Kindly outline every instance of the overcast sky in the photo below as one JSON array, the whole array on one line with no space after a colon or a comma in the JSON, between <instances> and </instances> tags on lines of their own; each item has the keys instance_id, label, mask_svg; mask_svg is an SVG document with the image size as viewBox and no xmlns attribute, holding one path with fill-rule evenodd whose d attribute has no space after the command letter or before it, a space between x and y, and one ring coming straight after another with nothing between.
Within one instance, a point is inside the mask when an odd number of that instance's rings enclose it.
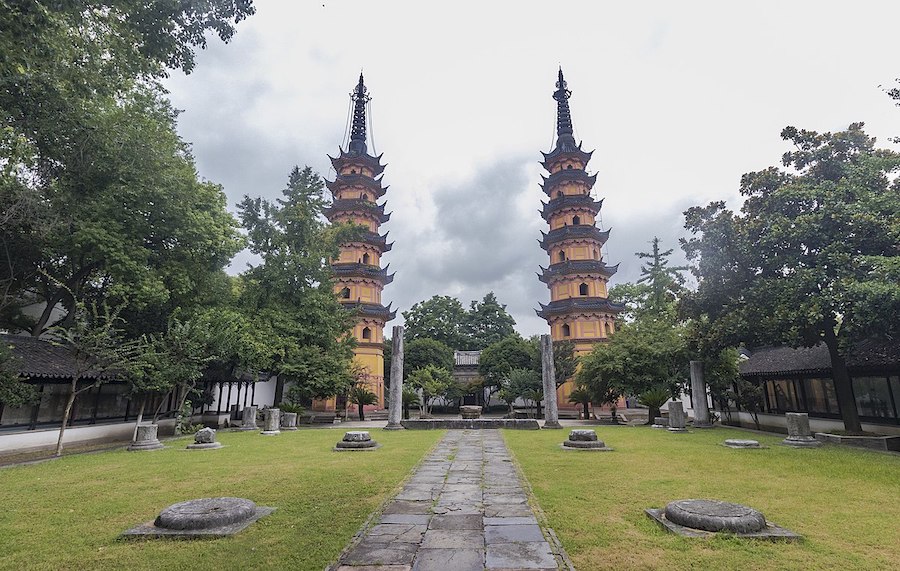
<instances>
[{"instance_id":1,"label":"overcast sky","mask_svg":"<svg viewBox=\"0 0 900 571\"><path fill-rule=\"evenodd\" d=\"M900 132L900 111L883 92L900 74L897 35L900 7L897 2L484 2L381 2L256 0L257 14L240 24L231 44L214 41L197 58L197 70L188 76L175 73L166 83L175 106L183 111L178 130L192 145L201 177L224 185L232 209L243 195L277 197L293 165L309 165L328 178L333 177L326 154L335 154L345 135L349 95L362 68L371 95L373 150L384 154L387 210L394 214L382 228L396 244L383 260L398 274L383 296L401 311L436 294L457 296L465 305L493 289L526 336L549 330L533 311L550 294L534 273L549 260L536 242L547 225L540 216L540 151L550 151L557 107L551 96L560 64L568 81L576 139L595 152L588 171L599 173L593 195L603 199L602 226L613 229L604 254L610 264L622 263L611 284L636 280L640 266L634 255L656 235L681 258L676 239L684 235L682 213L687 207L721 199L738 208L740 175L777 164L788 147L778 134L785 125L831 132L861 120L884 147ZM231 268L241 272L249 258L241 254Z\"/></svg>"}]
</instances>

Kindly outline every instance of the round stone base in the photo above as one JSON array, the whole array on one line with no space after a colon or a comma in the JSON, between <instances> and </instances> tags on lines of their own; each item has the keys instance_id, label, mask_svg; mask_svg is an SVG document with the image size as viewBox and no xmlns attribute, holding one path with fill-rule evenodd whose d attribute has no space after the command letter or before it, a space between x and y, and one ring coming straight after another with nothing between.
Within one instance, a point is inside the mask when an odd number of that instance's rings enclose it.
<instances>
[{"instance_id":1,"label":"round stone base","mask_svg":"<svg viewBox=\"0 0 900 571\"><path fill-rule=\"evenodd\" d=\"M272 431L263 431L259 434L266 435L276 435L280 434L281 431L279 430L276 430Z\"/></svg>"},{"instance_id":2,"label":"round stone base","mask_svg":"<svg viewBox=\"0 0 900 571\"><path fill-rule=\"evenodd\" d=\"M561 448L565 450L601 451L611 451L614 449L607 447L603 441L575 441L567 440L560 444Z\"/></svg>"},{"instance_id":3,"label":"round stone base","mask_svg":"<svg viewBox=\"0 0 900 571\"><path fill-rule=\"evenodd\" d=\"M715 500L695 499L673 501L665 507L665 516L667 520L685 527L713 532L727 531L737 533L745 533L758 532L766 528L766 519L760 512L749 507L737 504Z\"/></svg>"},{"instance_id":4,"label":"round stone base","mask_svg":"<svg viewBox=\"0 0 900 571\"><path fill-rule=\"evenodd\" d=\"M357 442L350 442L342 441L337 443L333 449L333 451L343 452L346 451L374 451L381 447L381 444L375 441Z\"/></svg>"},{"instance_id":5,"label":"round stone base","mask_svg":"<svg viewBox=\"0 0 900 571\"><path fill-rule=\"evenodd\" d=\"M175 530L189 530L204 529L224 526L250 519L256 514L256 503L246 499L230 497L221 497L192 500L177 503L161 511L153 524L158 527Z\"/></svg>"},{"instance_id":6,"label":"round stone base","mask_svg":"<svg viewBox=\"0 0 900 571\"><path fill-rule=\"evenodd\" d=\"M281 430L284 431L294 431L298 430L298 427L294 426L290 426L292 427L282 427Z\"/></svg>"},{"instance_id":7,"label":"round stone base","mask_svg":"<svg viewBox=\"0 0 900 571\"><path fill-rule=\"evenodd\" d=\"M808 437L804 438L799 438L795 439L787 438L782 441L782 444L788 446L802 448L816 448L822 446L822 443L812 437Z\"/></svg>"},{"instance_id":8,"label":"round stone base","mask_svg":"<svg viewBox=\"0 0 900 571\"><path fill-rule=\"evenodd\" d=\"M755 440L743 439L726 439L723 445L730 448L741 449L756 449L761 448L759 442Z\"/></svg>"},{"instance_id":9,"label":"round stone base","mask_svg":"<svg viewBox=\"0 0 900 571\"><path fill-rule=\"evenodd\" d=\"M222 448L223 447L222 443L218 442L214 442L210 443L196 443L187 445L185 449L192 450L205 450Z\"/></svg>"},{"instance_id":10,"label":"round stone base","mask_svg":"<svg viewBox=\"0 0 900 571\"><path fill-rule=\"evenodd\" d=\"M249 427L251 426L244 427L246 426L239 426L241 427L236 427L232 430L239 431L254 431L259 430L259 426L255 426Z\"/></svg>"},{"instance_id":11,"label":"round stone base","mask_svg":"<svg viewBox=\"0 0 900 571\"><path fill-rule=\"evenodd\" d=\"M670 432L675 433L686 433L689 431L685 428L675 428L669 427L666 429Z\"/></svg>"},{"instance_id":12,"label":"round stone base","mask_svg":"<svg viewBox=\"0 0 900 571\"><path fill-rule=\"evenodd\" d=\"M384 430L402 430L406 429L401 425L399 424L393 425L393 424L389 424L384 427Z\"/></svg>"},{"instance_id":13,"label":"round stone base","mask_svg":"<svg viewBox=\"0 0 900 571\"><path fill-rule=\"evenodd\" d=\"M151 440L153 441L132 442L127 448L128 451L146 451L159 450L164 448L164 445L158 440Z\"/></svg>"}]
</instances>

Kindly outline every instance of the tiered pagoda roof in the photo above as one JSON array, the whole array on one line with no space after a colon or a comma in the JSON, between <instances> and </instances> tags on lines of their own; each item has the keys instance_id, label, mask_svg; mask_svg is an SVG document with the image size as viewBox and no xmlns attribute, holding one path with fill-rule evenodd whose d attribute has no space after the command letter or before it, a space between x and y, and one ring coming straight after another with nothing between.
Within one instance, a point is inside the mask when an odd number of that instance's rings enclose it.
<instances>
[{"instance_id":1,"label":"tiered pagoda roof","mask_svg":"<svg viewBox=\"0 0 900 571\"><path fill-rule=\"evenodd\" d=\"M380 318L386 321L393 320L396 316L396 310L391 309L392 303L387 306L375 303L351 302L353 303L345 303L344 307L357 311L360 317Z\"/></svg>"},{"instance_id":2,"label":"tiered pagoda roof","mask_svg":"<svg viewBox=\"0 0 900 571\"><path fill-rule=\"evenodd\" d=\"M609 301L607 298L597 297L577 297L553 301L549 304L544 304L540 303L541 309L536 311L537 315L545 319L559 315L571 314L581 312L599 312L618 313L624 310L624 304Z\"/></svg>"},{"instance_id":3,"label":"tiered pagoda roof","mask_svg":"<svg viewBox=\"0 0 900 571\"><path fill-rule=\"evenodd\" d=\"M562 182L567 181L581 182L589 189L593 187L597 178L597 174L590 175L582 169L562 169L552 174L548 177L542 175L542 180L541 187L545 193L550 194L555 187Z\"/></svg>"},{"instance_id":4,"label":"tiered pagoda roof","mask_svg":"<svg viewBox=\"0 0 900 571\"><path fill-rule=\"evenodd\" d=\"M393 280L395 274L388 274L389 265L382 268L376 265L365 264L357 262L351 263L336 263L331 266L336 277L354 277L372 279L376 280L385 285L390 284Z\"/></svg>"},{"instance_id":5,"label":"tiered pagoda roof","mask_svg":"<svg viewBox=\"0 0 900 571\"><path fill-rule=\"evenodd\" d=\"M357 214L361 216L375 219L380 223L386 223L390 218L390 213L384 213L385 205L383 204L379 205L373 202L361 199L343 199L333 201L330 207L324 209L325 216L331 221L337 216L344 213L351 214Z\"/></svg>"},{"instance_id":6,"label":"tiered pagoda roof","mask_svg":"<svg viewBox=\"0 0 900 571\"><path fill-rule=\"evenodd\" d=\"M607 240L610 233L609 229L602 231L593 225L579 225L575 226L566 226L552 230L548 233L542 232L542 238L539 242L544 250L548 250L554 245L565 240L578 239L589 239L597 242L601 247Z\"/></svg>"},{"instance_id":7,"label":"tiered pagoda roof","mask_svg":"<svg viewBox=\"0 0 900 571\"><path fill-rule=\"evenodd\" d=\"M617 271L619 264L612 266L608 266L605 262L598 260L570 260L563 262L551 265L547 268L540 266L541 272L539 275L539 280L548 284L562 277L590 274L598 274L608 278L612 277Z\"/></svg>"},{"instance_id":8,"label":"tiered pagoda roof","mask_svg":"<svg viewBox=\"0 0 900 571\"><path fill-rule=\"evenodd\" d=\"M603 200L595 200L589 195L564 195L564 196L552 199L548 202L543 204L541 212L542 217L549 222L551 216L558 211L569 208L581 208L589 210L595 215L599 212L602 206Z\"/></svg>"},{"instance_id":9,"label":"tiered pagoda roof","mask_svg":"<svg viewBox=\"0 0 900 571\"><path fill-rule=\"evenodd\" d=\"M385 194L389 186L381 186L382 178L374 178L358 174L337 174L334 181L325 181L326 187L335 195L339 190L350 187L362 187L372 193L373 199L377 199L381 197ZM338 163L335 169L338 173L346 166ZM333 163L341 159L332 159Z\"/></svg>"}]
</instances>

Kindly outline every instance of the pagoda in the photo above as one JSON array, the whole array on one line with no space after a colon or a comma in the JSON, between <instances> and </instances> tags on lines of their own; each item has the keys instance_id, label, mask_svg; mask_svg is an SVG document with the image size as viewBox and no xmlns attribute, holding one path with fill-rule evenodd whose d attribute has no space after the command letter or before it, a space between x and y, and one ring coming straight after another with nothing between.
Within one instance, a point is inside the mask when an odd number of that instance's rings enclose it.
<instances>
[{"instance_id":1,"label":"pagoda","mask_svg":"<svg viewBox=\"0 0 900 571\"><path fill-rule=\"evenodd\" d=\"M584 152L575 141L569 104L570 92L560 69L553 98L557 103L557 138L555 146L549 153L543 153L542 165L550 176L543 176L542 190L550 197L540 212L549 225L549 232L542 232L541 246L551 257L547 268L542 267L538 278L549 287L551 302L535 312L547 321L551 329L551 338L555 341L572 340L575 344L575 355L582 355L591 351L595 343L607 340L615 330L615 319L625 306L607 300L607 282L619 266L607 266L602 257L602 248L609 236L609 230L602 231L596 224L603 200L595 200L590 194L598 176L588 174L586 168L593 152ZM558 403L568 403L568 396L574 387L571 379L559 388Z\"/></svg>"},{"instance_id":2,"label":"pagoda","mask_svg":"<svg viewBox=\"0 0 900 571\"><path fill-rule=\"evenodd\" d=\"M339 256L332 262L335 295L345 307L354 311L357 320L351 333L358 343L354 351L354 362L361 367L363 374L362 380L378 398L377 409L385 408L383 332L386 323L395 317L396 311L382 304L382 289L394 279L387 267L381 268L381 256L392 248L387 241L387 234L379 234L380 225L388 221L391 215L385 213L385 205L376 203L385 193L388 187L382 185L382 176L385 166L381 164L381 156L368 155L366 140L366 105L370 98L361 73L358 83L351 94L353 110L349 144L346 151L340 147L338 157L329 157L335 172L335 180L325 182L334 199L325 214L331 224L350 223L363 226L365 230L353 241L341 244ZM322 410L340 410L344 404L330 399L314 403L314 408Z\"/></svg>"}]
</instances>

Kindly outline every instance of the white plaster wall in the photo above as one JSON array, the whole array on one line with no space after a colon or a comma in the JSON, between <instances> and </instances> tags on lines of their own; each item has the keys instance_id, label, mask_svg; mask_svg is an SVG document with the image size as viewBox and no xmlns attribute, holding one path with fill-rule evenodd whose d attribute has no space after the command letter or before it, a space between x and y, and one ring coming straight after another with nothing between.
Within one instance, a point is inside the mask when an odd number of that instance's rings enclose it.
<instances>
[{"instance_id":1,"label":"white plaster wall","mask_svg":"<svg viewBox=\"0 0 900 571\"><path fill-rule=\"evenodd\" d=\"M69 445L119 441L125 443L131 441L135 423L133 421L126 423L101 424L88 426L79 426L67 428L64 435L64 445ZM0 435L0 453L12 453L54 448L58 440L59 428L51 428ZM161 419L159 423L159 436L171 436L174 432L175 419Z\"/></svg>"},{"instance_id":2,"label":"white plaster wall","mask_svg":"<svg viewBox=\"0 0 900 571\"><path fill-rule=\"evenodd\" d=\"M249 395L246 401L248 406L253 405L260 407L270 407L274 405L274 399L276 384L276 376L269 380L255 383L255 394L252 388L248 387L247 388L253 396L252 403ZM231 392L231 399L228 399L228 384L222 385L222 400L221 409L223 414L229 411L232 404L237 404L242 409L244 405L244 388L242 388L238 399L238 384L233 384ZM219 385L213 385L212 395L213 399L209 408L213 411L215 411L219 401Z\"/></svg>"},{"instance_id":3,"label":"white plaster wall","mask_svg":"<svg viewBox=\"0 0 900 571\"><path fill-rule=\"evenodd\" d=\"M764 430L772 430L783 433L787 433L785 416L759 413L760 426ZM836 419L828 419L809 417L811 432L822 432L835 429L843 430L844 426L843 421ZM900 435L900 426L877 424L862 423L863 430L882 434L895 435ZM752 416L745 412L731 412L732 419L740 421L741 425L746 428L755 428Z\"/></svg>"}]
</instances>

